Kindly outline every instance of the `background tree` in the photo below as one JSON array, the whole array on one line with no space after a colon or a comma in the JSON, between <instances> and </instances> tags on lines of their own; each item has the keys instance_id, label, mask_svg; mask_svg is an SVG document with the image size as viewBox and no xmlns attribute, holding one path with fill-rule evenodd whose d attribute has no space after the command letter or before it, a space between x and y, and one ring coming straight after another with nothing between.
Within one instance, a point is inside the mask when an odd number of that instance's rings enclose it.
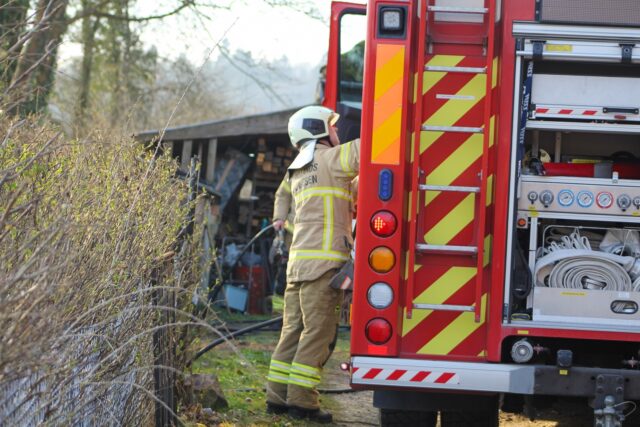
<instances>
[{"instance_id":1,"label":"background tree","mask_svg":"<svg viewBox=\"0 0 640 427\"><path fill-rule=\"evenodd\" d=\"M0 91L9 85L14 72L17 59L19 55L21 45L19 43L21 35L23 35L27 21L27 13L29 6L29 0L12 0L0 5Z\"/></svg>"}]
</instances>

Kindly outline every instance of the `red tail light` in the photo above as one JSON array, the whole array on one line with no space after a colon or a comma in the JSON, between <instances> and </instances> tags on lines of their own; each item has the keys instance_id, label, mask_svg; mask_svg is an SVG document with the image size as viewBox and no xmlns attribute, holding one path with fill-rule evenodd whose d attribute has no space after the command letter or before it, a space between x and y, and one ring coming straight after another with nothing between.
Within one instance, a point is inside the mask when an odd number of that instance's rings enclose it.
<instances>
[{"instance_id":1,"label":"red tail light","mask_svg":"<svg viewBox=\"0 0 640 427\"><path fill-rule=\"evenodd\" d=\"M381 237L387 237L394 233L397 227L397 221L395 217L391 212L387 211L379 211L372 216L371 223L371 227L373 232L377 235Z\"/></svg>"},{"instance_id":2,"label":"red tail light","mask_svg":"<svg viewBox=\"0 0 640 427\"><path fill-rule=\"evenodd\" d=\"M368 322L365 329L365 333L368 340L374 344L380 345L385 343L391 338L392 330L390 323L386 320L381 318L375 318Z\"/></svg>"}]
</instances>

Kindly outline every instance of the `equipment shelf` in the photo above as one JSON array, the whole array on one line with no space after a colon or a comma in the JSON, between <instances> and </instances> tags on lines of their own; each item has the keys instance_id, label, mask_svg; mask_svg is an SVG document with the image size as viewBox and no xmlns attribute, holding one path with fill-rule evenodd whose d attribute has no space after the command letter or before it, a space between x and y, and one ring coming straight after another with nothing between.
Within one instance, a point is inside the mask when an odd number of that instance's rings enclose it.
<instances>
[{"instance_id":1,"label":"equipment shelf","mask_svg":"<svg viewBox=\"0 0 640 427\"><path fill-rule=\"evenodd\" d=\"M601 123L582 122L570 121L542 121L528 120L526 127L529 130L562 131L586 132L593 133L618 134L635 134L640 135L640 126L636 124Z\"/></svg>"}]
</instances>

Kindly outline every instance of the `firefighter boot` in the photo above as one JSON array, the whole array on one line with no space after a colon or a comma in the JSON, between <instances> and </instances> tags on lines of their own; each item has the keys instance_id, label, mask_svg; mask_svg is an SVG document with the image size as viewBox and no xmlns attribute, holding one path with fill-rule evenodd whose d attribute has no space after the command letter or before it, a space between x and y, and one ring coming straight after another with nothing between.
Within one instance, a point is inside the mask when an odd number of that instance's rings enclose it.
<instances>
[{"instance_id":1,"label":"firefighter boot","mask_svg":"<svg viewBox=\"0 0 640 427\"><path fill-rule=\"evenodd\" d=\"M319 412L319 400L316 386L321 382L321 369L326 362L331 352L330 348L337 332L337 326L339 318L339 306L343 292L329 287L330 278L335 274L335 270L330 270L314 281L302 282L300 289L300 302L304 328L300 336L295 356L292 361L290 369L287 394L287 405L298 409L293 410L294 416L299 415L313 418L319 421L323 419L330 419L330 414Z\"/></svg>"},{"instance_id":2,"label":"firefighter boot","mask_svg":"<svg viewBox=\"0 0 640 427\"><path fill-rule=\"evenodd\" d=\"M266 412L269 414L282 414L287 413L289 408L285 405L281 405L269 402L267 402L266 405Z\"/></svg>"},{"instance_id":3,"label":"firefighter boot","mask_svg":"<svg viewBox=\"0 0 640 427\"><path fill-rule=\"evenodd\" d=\"M300 295L300 288L299 284L289 284L285 290L283 324L279 341L272 355L268 376L266 401L267 400L267 413L284 413L288 408L286 405L289 376L291 369L291 362L295 355L300 335L303 329L302 316L299 299Z\"/></svg>"},{"instance_id":4,"label":"firefighter boot","mask_svg":"<svg viewBox=\"0 0 640 427\"><path fill-rule=\"evenodd\" d=\"M328 412L321 409L307 409L294 406L289 408L288 413L290 417L297 419L306 419L322 424L327 424L332 422L332 414Z\"/></svg>"}]
</instances>

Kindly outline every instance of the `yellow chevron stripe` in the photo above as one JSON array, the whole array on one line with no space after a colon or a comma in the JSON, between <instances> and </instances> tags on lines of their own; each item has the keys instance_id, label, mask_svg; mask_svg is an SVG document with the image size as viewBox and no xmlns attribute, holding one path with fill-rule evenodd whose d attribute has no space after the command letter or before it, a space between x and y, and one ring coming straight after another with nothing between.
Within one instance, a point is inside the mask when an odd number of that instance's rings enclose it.
<instances>
[{"instance_id":1,"label":"yellow chevron stripe","mask_svg":"<svg viewBox=\"0 0 640 427\"><path fill-rule=\"evenodd\" d=\"M492 68L492 88L494 88L497 86L498 80L499 61L499 57L495 57L493 61Z\"/></svg>"},{"instance_id":2,"label":"yellow chevron stripe","mask_svg":"<svg viewBox=\"0 0 640 427\"><path fill-rule=\"evenodd\" d=\"M482 155L483 134L473 134L455 151L449 157L427 176L426 182L432 185L449 185L474 162ZM427 192L425 199L425 206L429 205L441 192ZM492 116L490 126L490 136L489 143L492 147L494 140L495 116ZM488 185L487 197L490 201L492 185ZM488 179L492 179L492 175Z\"/></svg>"},{"instance_id":3,"label":"yellow chevron stripe","mask_svg":"<svg viewBox=\"0 0 640 427\"><path fill-rule=\"evenodd\" d=\"M446 327L435 337L419 350L417 354L423 354L444 355L448 354L457 346L485 323L487 294L483 294L481 304L481 313L480 322L476 323L474 313L470 312L461 313L457 318Z\"/></svg>"},{"instance_id":4,"label":"yellow chevron stripe","mask_svg":"<svg viewBox=\"0 0 640 427\"><path fill-rule=\"evenodd\" d=\"M415 159L414 160L415 146L416 133L414 132L412 132L411 137L411 144L410 159L410 163L413 163Z\"/></svg>"},{"instance_id":5,"label":"yellow chevron stripe","mask_svg":"<svg viewBox=\"0 0 640 427\"><path fill-rule=\"evenodd\" d=\"M442 304L458 291L476 275L476 269L472 267L452 267L433 283L418 296L415 298L414 303ZM403 322L402 331L403 337L407 334L433 312L432 310L414 310L411 319L406 319L406 310Z\"/></svg>"},{"instance_id":6,"label":"yellow chevron stripe","mask_svg":"<svg viewBox=\"0 0 640 427\"><path fill-rule=\"evenodd\" d=\"M379 44L377 47L377 58L390 58L386 63L376 63L376 71L375 84L374 99L377 100L392 88L402 77L402 73L404 69L404 56L405 50L403 45Z\"/></svg>"},{"instance_id":7,"label":"yellow chevron stripe","mask_svg":"<svg viewBox=\"0 0 640 427\"><path fill-rule=\"evenodd\" d=\"M486 199L485 206L487 207L491 205L493 201L493 186L494 176L492 173L487 179L487 186Z\"/></svg>"},{"instance_id":8,"label":"yellow chevron stripe","mask_svg":"<svg viewBox=\"0 0 640 427\"><path fill-rule=\"evenodd\" d=\"M405 52L405 48L401 45L379 44L376 49L377 58L374 95L374 105L373 122L376 126L373 130L371 146L371 163L400 164L400 141L402 117L402 100Z\"/></svg>"},{"instance_id":9,"label":"yellow chevron stripe","mask_svg":"<svg viewBox=\"0 0 640 427\"><path fill-rule=\"evenodd\" d=\"M428 61L426 65L435 66L456 66L465 58L464 56L442 55L437 55ZM423 73L423 95L433 88L433 87L449 73L446 72L427 71Z\"/></svg>"},{"instance_id":10,"label":"yellow chevron stripe","mask_svg":"<svg viewBox=\"0 0 640 427\"><path fill-rule=\"evenodd\" d=\"M477 104L483 100L486 90L486 75L480 74L475 76L461 89L455 94L461 96L470 97L470 99L450 99L437 111L424 122L425 125L440 126L452 126L457 122ZM420 152L422 153L438 139L444 132L438 132L428 131L421 133L421 139Z\"/></svg>"},{"instance_id":11,"label":"yellow chevron stripe","mask_svg":"<svg viewBox=\"0 0 640 427\"><path fill-rule=\"evenodd\" d=\"M474 220L475 193L471 193L466 197L439 222L430 230L424 236L426 242L430 244L441 245L445 245L466 226Z\"/></svg>"},{"instance_id":12,"label":"yellow chevron stripe","mask_svg":"<svg viewBox=\"0 0 640 427\"><path fill-rule=\"evenodd\" d=\"M486 267L489 263L491 259L492 250L493 236L491 235L486 235L484 241L483 266L484 267Z\"/></svg>"},{"instance_id":13,"label":"yellow chevron stripe","mask_svg":"<svg viewBox=\"0 0 640 427\"><path fill-rule=\"evenodd\" d=\"M450 185L454 180L474 163L482 154L483 134L473 134L444 161L427 176L426 182L431 185ZM440 192L430 191L426 193L425 202L425 206L430 204Z\"/></svg>"},{"instance_id":14,"label":"yellow chevron stripe","mask_svg":"<svg viewBox=\"0 0 640 427\"><path fill-rule=\"evenodd\" d=\"M388 117L386 121L373 131L372 140L372 152L371 157L373 163L377 163L376 160L382 152L383 152L393 144L399 144L402 114L402 110L399 108Z\"/></svg>"}]
</instances>

